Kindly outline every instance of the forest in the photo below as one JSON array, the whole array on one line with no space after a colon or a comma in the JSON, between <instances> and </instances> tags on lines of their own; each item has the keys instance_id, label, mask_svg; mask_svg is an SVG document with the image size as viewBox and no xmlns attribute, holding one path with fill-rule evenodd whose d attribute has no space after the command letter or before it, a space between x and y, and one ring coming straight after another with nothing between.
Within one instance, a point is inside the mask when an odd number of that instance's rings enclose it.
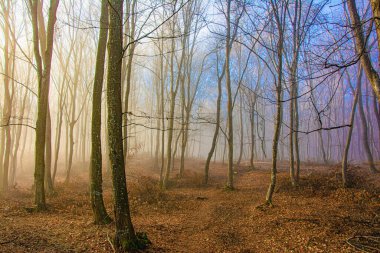
<instances>
[{"instance_id":1,"label":"forest","mask_svg":"<svg viewBox=\"0 0 380 253\"><path fill-rule=\"evenodd\" d=\"M42 0L0 0L0 194L0 252L265 252L380 252L380 0Z\"/></svg>"}]
</instances>

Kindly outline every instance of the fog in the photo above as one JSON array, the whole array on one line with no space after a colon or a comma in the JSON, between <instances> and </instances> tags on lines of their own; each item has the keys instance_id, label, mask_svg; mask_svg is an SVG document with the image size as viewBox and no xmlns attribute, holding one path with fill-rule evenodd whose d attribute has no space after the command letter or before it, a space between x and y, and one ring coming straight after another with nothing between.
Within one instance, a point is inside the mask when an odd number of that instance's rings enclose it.
<instances>
[{"instance_id":1,"label":"fog","mask_svg":"<svg viewBox=\"0 0 380 253\"><path fill-rule=\"evenodd\" d=\"M36 209L45 208L45 193L53 192L56 185L67 184L81 176L91 185L90 194L101 191L102 172L107 180L112 179L116 201L125 201L117 197L127 174L127 180L136 170L136 161L142 161L141 170L157 180L161 189L167 189L171 180L185 177L187 171L196 171L204 184L208 183L210 166L223 174L227 189L234 189L234 175L244 166L251 170L263 168L269 179L263 183L269 185L266 202L271 205L278 170L287 172L292 185L297 185L304 165L337 166L344 186L347 182L347 166L366 164L367 171L377 172L376 163L380 158L379 27L376 11L369 1L272 1L142 1L138 0L118 1L30 0L3 0L0 4L0 68L3 85L0 91L2 120L0 132L1 192L19 188L34 192Z\"/></svg>"}]
</instances>

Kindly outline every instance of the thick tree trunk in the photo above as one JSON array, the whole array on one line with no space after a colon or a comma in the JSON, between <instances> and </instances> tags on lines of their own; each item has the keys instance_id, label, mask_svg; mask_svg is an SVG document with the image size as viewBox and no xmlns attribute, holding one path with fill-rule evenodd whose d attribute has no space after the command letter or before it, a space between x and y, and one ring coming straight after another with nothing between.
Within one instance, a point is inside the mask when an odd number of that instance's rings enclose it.
<instances>
[{"instance_id":1,"label":"thick tree trunk","mask_svg":"<svg viewBox=\"0 0 380 253\"><path fill-rule=\"evenodd\" d=\"M378 72L374 68L368 52L367 51L366 42L364 36L362 24L357 9L356 5L355 0L347 0L348 7L353 28L353 32L355 37L356 50L360 57L360 60L367 77L371 84L373 90L376 95L378 101L380 102L380 78ZM380 10L379 9L379 2L375 0L371 0L371 2L374 14L375 17L379 15ZM376 29L377 34L379 37L380 31L379 25L380 21L378 18L375 22L377 26ZM380 40L378 37L378 45L380 45Z\"/></svg>"},{"instance_id":2,"label":"thick tree trunk","mask_svg":"<svg viewBox=\"0 0 380 253\"><path fill-rule=\"evenodd\" d=\"M115 248L121 251L126 251L135 249L139 246L138 242L131 219L128 196L124 159L123 145L122 120L121 82L121 64L123 55L122 44L123 10L123 0L108 0L110 6L109 11L109 29L108 52L107 87L108 119L107 117L109 148L109 156L111 165L113 186L116 233L114 242Z\"/></svg>"},{"instance_id":3,"label":"thick tree trunk","mask_svg":"<svg viewBox=\"0 0 380 253\"><path fill-rule=\"evenodd\" d=\"M370 0L371 4L373 16L375 23L375 27L377 35L378 49L379 51L380 49L380 1L376 0ZM379 66L380 68L380 61L378 61ZM378 55L379 58L377 59L380 59L380 55Z\"/></svg>"}]
</instances>

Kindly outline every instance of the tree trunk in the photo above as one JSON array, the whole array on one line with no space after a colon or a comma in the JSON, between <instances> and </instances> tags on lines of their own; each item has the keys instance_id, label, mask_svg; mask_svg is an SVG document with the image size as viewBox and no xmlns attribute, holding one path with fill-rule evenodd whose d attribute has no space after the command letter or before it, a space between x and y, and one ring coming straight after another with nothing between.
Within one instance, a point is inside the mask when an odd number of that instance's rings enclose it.
<instances>
[{"instance_id":1,"label":"tree trunk","mask_svg":"<svg viewBox=\"0 0 380 253\"><path fill-rule=\"evenodd\" d=\"M90 195L94 221L95 224L108 224L112 221L108 215L103 201L102 176L102 154L101 131L101 108L104 71L106 49L107 45L108 27L108 0L102 0L101 8L100 27L96 61L95 73L93 89L92 114L91 127L91 147L90 170Z\"/></svg>"},{"instance_id":2,"label":"tree trunk","mask_svg":"<svg viewBox=\"0 0 380 253\"><path fill-rule=\"evenodd\" d=\"M356 5L355 0L347 0L348 7L353 28L353 32L354 34L357 54L359 55L361 63L368 79L370 82L373 90L376 95L378 101L380 102L380 79L379 75L374 68L371 60L369 55L367 51L366 42L364 38L363 28L361 22L360 17L358 13ZM375 17L379 15L380 10L379 9L379 3L375 0L371 0L371 2ZM375 22L377 27L376 31L379 37L380 31L379 25L380 21L378 18ZM378 38L378 45L380 45L380 39Z\"/></svg>"},{"instance_id":3,"label":"tree trunk","mask_svg":"<svg viewBox=\"0 0 380 253\"><path fill-rule=\"evenodd\" d=\"M380 1L376 0L370 0L371 4L373 16L375 22L375 26L377 37L378 46L378 50L380 50ZM380 66L380 61L378 60L379 68ZM378 59L380 59L380 55L378 55Z\"/></svg>"},{"instance_id":4,"label":"tree trunk","mask_svg":"<svg viewBox=\"0 0 380 253\"><path fill-rule=\"evenodd\" d=\"M266 199L266 205L272 205L272 197L276 186L277 174L277 165L278 145L281 131L282 117L282 89L283 67L283 47L284 43L283 32L283 27L284 25L282 20L280 20L279 11L279 7L274 5L272 1L272 9L276 9L275 14L277 29L279 36L277 43L277 61L278 61L277 65L276 96L276 106L275 129L272 147L272 161L271 178L271 182L267 192Z\"/></svg>"},{"instance_id":5,"label":"tree trunk","mask_svg":"<svg viewBox=\"0 0 380 253\"><path fill-rule=\"evenodd\" d=\"M51 122L50 107L48 103L47 108L46 131L46 145L45 150L46 148L45 159L45 183L44 181L45 187L45 191L49 194L53 193L54 190L52 181L51 168L52 141L51 140Z\"/></svg>"},{"instance_id":6,"label":"tree trunk","mask_svg":"<svg viewBox=\"0 0 380 253\"><path fill-rule=\"evenodd\" d=\"M109 29L108 52L107 87L108 119L107 117L109 148L109 156L111 165L113 186L116 233L114 242L115 248L121 251L126 251L138 248L138 242L131 219L129 204L125 170L123 146L122 121L121 81L121 64L123 55L122 44L123 0L109 0L108 2L111 7L109 10Z\"/></svg>"},{"instance_id":7,"label":"tree trunk","mask_svg":"<svg viewBox=\"0 0 380 253\"><path fill-rule=\"evenodd\" d=\"M71 97L71 113L69 121L69 151L68 164L65 182L67 185L70 181L70 178L73 160L74 150L74 128L76 124L78 119L76 117L76 104L79 81L79 78L82 61L83 51L82 49L78 49L80 50L79 55L79 60L77 54L74 54L74 59L76 68L75 70L72 90Z\"/></svg>"},{"instance_id":8,"label":"tree trunk","mask_svg":"<svg viewBox=\"0 0 380 253\"><path fill-rule=\"evenodd\" d=\"M51 0L48 17L48 22L46 50L44 53L44 66L42 66L42 60L39 47L39 32L37 12L38 4L38 0L32 0L30 8L32 20L33 32L34 55L35 55L37 66L38 88L37 114L35 148L35 173L34 177L35 197L36 210L42 210L46 209L44 185L45 163L45 144L46 122L48 101L50 80L50 75L53 43L54 27L56 20L56 14L59 2L59 0Z\"/></svg>"},{"instance_id":9,"label":"tree trunk","mask_svg":"<svg viewBox=\"0 0 380 253\"><path fill-rule=\"evenodd\" d=\"M60 98L59 101L57 121L56 132L55 147L54 162L52 179L53 185L54 186L56 176L57 168L58 163L60 146L61 141L62 123L63 109L63 105L62 101L61 103L62 98Z\"/></svg>"},{"instance_id":10,"label":"tree trunk","mask_svg":"<svg viewBox=\"0 0 380 253\"><path fill-rule=\"evenodd\" d=\"M239 92L240 94L240 108L239 113L240 119L239 117L240 123L240 147L238 160L236 166L239 167L242 159L244 146L244 131L243 124L244 126L243 119L243 95L242 97L241 92Z\"/></svg>"},{"instance_id":11,"label":"tree trunk","mask_svg":"<svg viewBox=\"0 0 380 253\"><path fill-rule=\"evenodd\" d=\"M231 87L230 66L230 53L231 49L230 44L232 44L231 37L231 0L228 0L227 3L226 23L227 28L226 43L226 62L225 66L226 70L226 78L227 100L227 119L228 125L227 129L228 153L228 177L226 186L229 190L234 188L233 181L233 173L234 175L233 168L233 107L232 103L233 103Z\"/></svg>"},{"instance_id":12,"label":"tree trunk","mask_svg":"<svg viewBox=\"0 0 380 253\"><path fill-rule=\"evenodd\" d=\"M128 60L126 68L126 87L124 101L124 116L123 127L124 135L123 139L124 151L123 149L124 155L125 160L128 154L128 130L129 132L128 123L128 119L127 117L129 109L129 99L131 86L132 72L132 63L135 49L136 45L133 41L135 36L135 11L137 0L132 0L132 6L130 12L131 13L127 13L128 17L127 16L127 21L130 28L129 35L130 44L129 45L128 55L127 56Z\"/></svg>"},{"instance_id":13,"label":"tree trunk","mask_svg":"<svg viewBox=\"0 0 380 253\"><path fill-rule=\"evenodd\" d=\"M11 154L11 145L12 137L11 139L10 125L9 127L10 122L12 106L10 91L10 82L11 70L9 46L10 42L9 33L10 28L9 27L9 14L10 2L8 1L6 7L3 1L2 6L5 22L4 23L4 33L5 37L4 52L4 68L5 72L4 81L4 99L3 116L3 120L2 125L4 125L5 139L4 160L1 161L2 165L3 173L2 190L7 191L9 186L8 184L10 156Z\"/></svg>"},{"instance_id":14,"label":"tree trunk","mask_svg":"<svg viewBox=\"0 0 380 253\"><path fill-rule=\"evenodd\" d=\"M172 50L170 62L170 68L171 68L170 72L171 76L170 93L170 99L169 118L168 133L167 152L166 157L167 155L167 161L166 168L163 180L162 186L165 190L167 188L169 179L172 159L172 146L173 132L174 122L175 102L180 82L183 74L182 69L185 56L185 50L182 50L180 61L177 71L178 71L178 75L174 83L174 64L175 44L175 40L174 36L172 40L171 50ZM186 48L187 36L187 27L185 26L185 35L182 39L182 48ZM175 33L175 24L173 19L172 31L174 35ZM174 6L175 9L175 3Z\"/></svg>"},{"instance_id":15,"label":"tree trunk","mask_svg":"<svg viewBox=\"0 0 380 253\"><path fill-rule=\"evenodd\" d=\"M10 181L12 185L15 185L15 181L16 173L18 165L18 156L20 143L20 139L22 134L22 125L18 125L20 126L17 126L16 134L16 138L15 142L13 158L12 157L13 163L13 167ZM20 117L22 118L24 117L26 104L27 99L28 91L26 91L23 97L20 112ZM27 80L29 80L30 72L30 68L28 68L28 76Z\"/></svg>"},{"instance_id":16,"label":"tree trunk","mask_svg":"<svg viewBox=\"0 0 380 253\"><path fill-rule=\"evenodd\" d=\"M368 137L368 135L367 120L364 112L362 95L361 88L359 91L359 96L358 100L359 106L359 114L361 119L362 131L362 137L364 148L365 153L367 157L369 165L369 168L372 173L377 173L378 171L375 166L374 161L370 147Z\"/></svg>"},{"instance_id":17,"label":"tree trunk","mask_svg":"<svg viewBox=\"0 0 380 253\"><path fill-rule=\"evenodd\" d=\"M255 127L255 123L254 106L255 106L254 103L251 103L250 121L250 133L251 137L250 162L250 167L252 170L255 169L254 163L254 159L255 153L254 155L255 149L255 143L256 143L255 139L255 135L254 131Z\"/></svg>"},{"instance_id":18,"label":"tree trunk","mask_svg":"<svg viewBox=\"0 0 380 253\"><path fill-rule=\"evenodd\" d=\"M357 80L356 90L353 102L352 109L350 117L350 125L351 125L348 132L346 142L342 159L342 179L343 187L349 187L350 185L349 179L347 174L348 164L348 154L350 147L351 139L354 126L354 122L356 109L360 93L361 85L361 80L363 71L361 67L360 68L358 75ZM351 87L352 89L353 91L353 87Z\"/></svg>"}]
</instances>

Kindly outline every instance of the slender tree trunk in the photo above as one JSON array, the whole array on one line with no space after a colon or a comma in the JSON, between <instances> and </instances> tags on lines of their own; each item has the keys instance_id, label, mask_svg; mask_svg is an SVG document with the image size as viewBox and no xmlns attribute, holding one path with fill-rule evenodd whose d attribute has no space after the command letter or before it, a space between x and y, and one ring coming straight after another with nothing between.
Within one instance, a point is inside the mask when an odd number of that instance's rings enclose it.
<instances>
[{"instance_id":1,"label":"slender tree trunk","mask_svg":"<svg viewBox=\"0 0 380 253\"><path fill-rule=\"evenodd\" d=\"M59 0L51 0L48 17L48 21L46 50L44 53L44 66L42 66L42 60L39 47L39 33L37 9L38 7L38 0L32 0L30 8L32 20L34 52L37 64L38 88L37 114L35 148L35 173L34 177L35 197L36 210L42 210L46 209L44 185L45 163L45 144L46 122L48 102L50 79L51 62L52 56L54 27L56 20L56 14L59 2Z\"/></svg>"},{"instance_id":2,"label":"slender tree trunk","mask_svg":"<svg viewBox=\"0 0 380 253\"><path fill-rule=\"evenodd\" d=\"M231 38L231 0L228 0L227 3L226 23L227 28L226 43L226 62L225 66L226 70L226 78L227 100L227 121L228 125L227 129L228 153L228 177L226 186L229 190L234 188L233 181L233 107L232 103L233 103L231 87L230 66L230 53L231 49L230 44L232 43Z\"/></svg>"},{"instance_id":3,"label":"slender tree trunk","mask_svg":"<svg viewBox=\"0 0 380 253\"><path fill-rule=\"evenodd\" d=\"M239 155L237 163L237 165L235 166L239 167L242 159L244 146L244 131L243 124L244 126L243 119L243 101L242 103L243 97L240 91L240 108L239 113L240 119L240 146Z\"/></svg>"},{"instance_id":4,"label":"slender tree trunk","mask_svg":"<svg viewBox=\"0 0 380 253\"><path fill-rule=\"evenodd\" d=\"M167 146L167 152L166 157L167 155L167 160L165 172L163 179L162 187L165 189L167 188L168 180L169 180L171 164L172 160L172 142L173 134L174 120L175 100L176 94L174 85L174 58L175 48L174 37L172 40L172 44L171 48L172 50L170 64L170 73L171 77L170 90L170 101L168 129ZM174 32L174 23L173 25L173 34Z\"/></svg>"},{"instance_id":5,"label":"slender tree trunk","mask_svg":"<svg viewBox=\"0 0 380 253\"><path fill-rule=\"evenodd\" d=\"M360 68L357 80L357 83L356 90L353 102L352 109L350 117L350 125L351 125L348 132L346 142L342 159L342 179L343 187L349 187L350 185L349 179L347 174L348 164L348 155L350 147L352 135L353 130L355 121L354 122L355 116L355 114L361 87L362 69L363 68Z\"/></svg>"},{"instance_id":6,"label":"slender tree trunk","mask_svg":"<svg viewBox=\"0 0 380 253\"><path fill-rule=\"evenodd\" d=\"M111 222L111 219L108 215L103 201L102 174L102 154L101 131L101 108L104 71L106 49L107 45L108 29L108 0L102 0L101 11L99 36L97 52L94 82L93 89L92 111L91 130L91 147L90 170L90 194L94 223L97 224L107 224Z\"/></svg>"},{"instance_id":7,"label":"slender tree trunk","mask_svg":"<svg viewBox=\"0 0 380 253\"><path fill-rule=\"evenodd\" d=\"M295 172L294 165L294 134L293 134L295 130L294 129L294 101L293 98L290 102L289 110L290 112L289 118L290 122L290 126L289 143L289 149L290 167L289 169L290 173L290 177L292 185L295 186L296 184ZM292 85L290 94L292 99L294 96L294 82L291 82L291 86Z\"/></svg>"},{"instance_id":8,"label":"slender tree trunk","mask_svg":"<svg viewBox=\"0 0 380 253\"><path fill-rule=\"evenodd\" d=\"M10 90L10 82L11 70L9 46L10 42L9 29L9 13L10 3L8 0L5 7L5 2L2 3L3 14L5 22L4 23L4 33L5 37L4 52L4 68L5 72L4 81L4 99L3 116L3 120L2 125L4 125L5 139L4 160L2 160L3 175L2 188L3 191L7 191L9 186L9 180L8 182L9 172L9 167L11 151L11 140L12 142L10 127L10 119L11 115L12 105Z\"/></svg>"},{"instance_id":9,"label":"slender tree trunk","mask_svg":"<svg viewBox=\"0 0 380 253\"><path fill-rule=\"evenodd\" d=\"M167 188L170 174L170 170L172 161L172 146L173 132L174 122L175 102L180 82L183 74L182 69L185 56L185 50L182 50L179 66L178 64L178 75L174 83L174 63L175 45L175 41L173 37L171 46L172 52L170 62L170 72L171 76L170 93L170 99L169 118L168 133L167 152L166 157L167 155L167 163L162 185L165 190ZM186 35L182 39L182 48L186 48L187 36L189 35ZM175 24L173 19L172 33L175 34ZM188 27L185 26L185 34L188 32ZM174 6L175 9L175 3Z\"/></svg>"},{"instance_id":10,"label":"slender tree trunk","mask_svg":"<svg viewBox=\"0 0 380 253\"><path fill-rule=\"evenodd\" d=\"M52 180L54 186L56 176L59 154L61 139L62 125L63 107L60 103L62 103L60 98L59 102L57 121L56 131L55 148L54 160L53 171Z\"/></svg>"},{"instance_id":11,"label":"slender tree trunk","mask_svg":"<svg viewBox=\"0 0 380 253\"><path fill-rule=\"evenodd\" d=\"M370 147L368 137L368 133L367 122L366 117L364 112L362 94L361 89L359 92L358 104L359 102L359 114L361 119L362 131L362 137L364 148L365 154L366 154L369 165L369 168L372 173L377 173L378 171L375 166L374 161Z\"/></svg>"},{"instance_id":12,"label":"slender tree trunk","mask_svg":"<svg viewBox=\"0 0 380 253\"><path fill-rule=\"evenodd\" d=\"M45 187L45 191L49 194L53 193L54 190L52 181L51 168L52 141L51 140L51 120L50 107L48 103L47 109L46 130L46 140L45 167L45 183L44 181Z\"/></svg>"},{"instance_id":13,"label":"slender tree trunk","mask_svg":"<svg viewBox=\"0 0 380 253\"><path fill-rule=\"evenodd\" d=\"M279 7L274 5L272 1L272 6L275 10L275 14L277 29L279 36L277 43L277 67L276 72L277 70L276 91L276 106L275 129L272 147L272 161L271 178L271 182L267 192L266 199L266 205L272 205L272 199L274 191L276 186L277 176L277 165L278 145L281 131L282 117L282 89L283 67L283 47L284 43L283 30L284 22L279 15Z\"/></svg>"},{"instance_id":14,"label":"slender tree trunk","mask_svg":"<svg viewBox=\"0 0 380 253\"><path fill-rule=\"evenodd\" d=\"M294 118L295 122L294 125L296 132L294 132L294 139L295 148L296 168L296 181L298 184L300 177L300 167L301 163L299 145L298 131L299 127L299 119L298 100L298 83L296 80L296 85L297 85L295 93L295 97L294 105L295 109L294 110L295 113Z\"/></svg>"},{"instance_id":15,"label":"slender tree trunk","mask_svg":"<svg viewBox=\"0 0 380 253\"><path fill-rule=\"evenodd\" d=\"M71 101L71 113L69 123L69 151L68 164L66 176L65 181L66 184L70 182L70 178L73 160L74 150L74 128L77 122L76 115L76 108L77 92L79 83L79 72L81 68L82 59L83 51L81 48L79 54L79 58L77 61L77 56L75 53L74 55L76 67L75 74L73 82Z\"/></svg>"},{"instance_id":16,"label":"slender tree trunk","mask_svg":"<svg viewBox=\"0 0 380 253\"><path fill-rule=\"evenodd\" d=\"M131 86L132 74L132 65L136 44L133 42L129 45L128 56L128 62L126 68L127 75L126 78L126 87L124 101L124 113L125 113L123 118L124 120L123 124L124 138L124 144L123 142L124 148L124 157L126 160L128 153L128 133L129 129L127 125L128 125L128 121L127 117L129 109L129 103L130 103L129 99ZM129 41L133 41L135 36L135 10L137 2L137 0L132 0L131 13L127 13L128 17L127 18L129 22L128 24L130 28Z\"/></svg>"},{"instance_id":17,"label":"slender tree trunk","mask_svg":"<svg viewBox=\"0 0 380 253\"><path fill-rule=\"evenodd\" d=\"M250 157L250 167L252 170L255 169L254 162L255 141L255 135L254 131L255 127L254 112L254 103L251 103L251 107L252 111L250 113L250 122L251 128L250 126L251 143L251 147L250 152L251 150Z\"/></svg>"},{"instance_id":18,"label":"slender tree trunk","mask_svg":"<svg viewBox=\"0 0 380 253\"><path fill-rule=\"evenodd\" d=\"M163 176L165 164L165 115L165 105L164 101L165 93L164 94L165 86L164 73L163 60L163 56L160 57L161 63L160 68L161 94L161 118L162 122L161 127L162 125L161 136L161 157L160 176L160 185L163 186L163 180L164 174ZM163 49L163 41L161 47L162 51Z\"/></svg>"},{"instance_id":19,"label":"slender tree trunk","mask_svg":"<svg viewBox=\"0 0 380 253\"><path fill-rule=\"evenodd\" d=\"M18 156L20 143L20 139L22 134L22 125L18 125L20 126L17 126L16 134L16 138L15 143L13 156L12 161L13 159L13 166L12 173L10 181L12 185L15 185L16 173L18 165ZM20 117L23 118L25 113L25 109L26 105L27 97L28 92L26 91L23 97L20 112ZM27 80L29 80L29 74L30 68L28 72L28 76Z\"/></svg>"},{"instance_id":20,"label":"slender tree trunk","mask_svg":"<svg viewBox=\"0 0 380 253\"><path fill-rule=\"evenodd\" d=\"M156 88L156 106L157 110L156 117L157 117L156 126L157 130L156 131L156 138L154 154L154 166L153 166L155 170L158 170L159 166L159 161L160 141L160 135L161 121L160 117L162 113L163 108L161 108L161 103L160 105L161 98L160 91L160 87L161 79L160 81L157 77Z\"/></svg>"},{"instance_id":21,"label":"slender tree trunk","mask_svg":"<svg viewBox=\"0 0 380 253\"><path fill-rule=\"evenodd\" d=\"M220 121L221 108L222 90L222 81L225 74L225 62L223 68L221 75L218 78L218 93L216 107L216 116L215 129L212 142L210 151L209 152L206 160L205 169L204 181L206 185L208 183L209 175L209 167L213 153L215 152L217 141L219 135ZM224 155L223 157L223 162L224 160Z\"/></svg>"}]
</instances>

